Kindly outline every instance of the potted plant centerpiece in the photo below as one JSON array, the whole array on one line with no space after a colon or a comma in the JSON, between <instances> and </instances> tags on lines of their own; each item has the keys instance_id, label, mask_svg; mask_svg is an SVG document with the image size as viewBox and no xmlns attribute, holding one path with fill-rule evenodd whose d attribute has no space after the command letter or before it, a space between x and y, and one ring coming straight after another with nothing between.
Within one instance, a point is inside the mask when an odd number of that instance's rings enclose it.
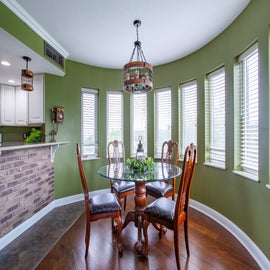
<instances>
[{"instance_id":1,"label":"potted plant centerpiece","mask_svg":"<svg viewBox=\"0 0 270 270\"><path fill-rule=\"evenodd\" d=\"M142 172L149 171L153 170L154 162L152 157L147 157L143 159L132 158L128 158L126 161L128 169L134 172Z\"/></svg>"}]
</instances>

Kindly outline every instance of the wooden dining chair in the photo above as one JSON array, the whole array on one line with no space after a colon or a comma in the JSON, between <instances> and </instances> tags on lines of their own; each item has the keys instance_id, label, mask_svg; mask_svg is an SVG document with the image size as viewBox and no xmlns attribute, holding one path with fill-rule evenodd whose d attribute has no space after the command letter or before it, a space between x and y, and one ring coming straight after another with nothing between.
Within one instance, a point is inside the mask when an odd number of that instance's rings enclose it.
<instances>
[{"instance_id":1,"label":"wooden dining chair","mask_svg":"<svg viewBox=\"0 0 270 270\"><path fill-rule=\"evenodd\" d=\"M180 227L184 222L184 230L186 249L188 256L190 255L188 237L188 215L190 195L191 186L194 173L196 157L196 147L192 144L186 148L183 162L181 179L180 183L176 202L168 198L161 197L150 204L145 208L144 213L143 231L145 240L145 245L143 253L146 257L148 254L148 237L147 230L150 223L152 223L156 228L156 224L159 224L169 229L174 231L174 245L177 268L180 269L179 248L179 233ZM163 236L162 229L159 233L160 238Z\"/></svg>"},{"instance_id":2,"label":"wooden dining chair","mask_svg":"<svg viewBox=\"0 0 270 270\"><path fill-rule=\"evenodd\" d=\"M172 197L173 201L175 199L176 185L176 178L174 178L169 180L163 181L157 181L146 184L146 189L147 195L150 195L156 198L165 197ZM178 150L178 144L176 141L170 140L169 141L165 141L162 145L161 161L162 163L166 163L169 165L177 165L178 163L178 159L179 155Z\"/></svg>"},{"instance_id":3,"label":"wooden dining chair","mask_svg":"<svg viewBox=\"0 0 270 270\"><path fill-rule=\"evenodd\" d=\"M85 256L86 258L88 256L88 252L90 239L90 232L91 222L96 221L100 219L111 218L112 220L112 225L114 225L114 221L117 225L116 227L112 226L112 231L115 232L117 227L117 239L118 251L121 256L123 250L121 240L122 227L121 212L121 208L119 203L115 195L116 194L109 193L97 195L90 197L88 187L84 170L81 158L80 149L78 144L76 144L76 148L78 164L82 186L83 188L85 204L86 222L85 243L86 247Z\"/></svg>"},{"instance_id":4,"label":"wooden dining chair","mask_svg":"<svg viewBox=\"0 0 270 270\"><path fill-rule=\"evenodd\" d=\"M126 209L126 204L127 196L131 195L135 193L135 184L134 182L126 181L115 181L112 179L110 179L111 188L111 192L116 194L117 197L120 203L121 206L124 200L124 209ZM122 141L115 140L110 142L109 141L107 148L107 153L109 164L114 164L116 167L117 170L117 164L121 162L125 162L125 147Z\"/></svg>"}]
</instances>

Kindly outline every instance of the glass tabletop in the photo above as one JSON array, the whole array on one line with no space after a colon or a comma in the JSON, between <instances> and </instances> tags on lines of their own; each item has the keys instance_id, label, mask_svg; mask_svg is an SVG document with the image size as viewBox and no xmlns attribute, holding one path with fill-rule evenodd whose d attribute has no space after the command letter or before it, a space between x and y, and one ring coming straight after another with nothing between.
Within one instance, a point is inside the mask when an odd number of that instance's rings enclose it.
<instances>
[{"instance_id":1,"label":"glass tabletop","mask_svg":"<svg viewBox=\"0 0 270 270\"><path fill-rule=\"evenodd\" d=\"M166 180L176 177L182 174L182 170L178 166L172 165L166 163L156 162L152 171L138 172L128 169L126 164L124 163L106 165L102 167L98 170L98 174L106 178L115 180L128 181L142 181L146 182Z\"/></svg>"}]
</instances>

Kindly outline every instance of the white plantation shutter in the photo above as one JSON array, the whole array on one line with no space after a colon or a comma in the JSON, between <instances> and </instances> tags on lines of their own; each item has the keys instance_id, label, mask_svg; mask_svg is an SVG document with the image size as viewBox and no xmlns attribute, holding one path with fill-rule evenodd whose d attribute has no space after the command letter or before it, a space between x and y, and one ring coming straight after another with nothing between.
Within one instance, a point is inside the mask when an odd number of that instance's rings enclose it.
<instances>
[{"instance_id":1,"label":"white plantation shutter","mask_svg":"<svg viewBox=\"0 0 270 270\"><path fill-rule=\"evenodd\" d=\"M241 106L241 140L240 144L241 158L241 168L243 171L253 175L258 175L258 132L259 110L258 112L259 101L258 88L259 90L258 79L258 48L257 43L249 49L239 57L240 73Z\"/></svg>"},{"instance_id":2,"label":"white plantation shutter","mask_svg":"<svg viewBox=\"0 0 270 270\"><path fill-rule=\"evenodd\" d=\"M137 149L138 145L138 137L142 135L142 142L144 150L145 155L147 155L147 94L135 94L131 95L131 143L130 141L131 149L131 156L136 156Z\"/></svg>"},{"instance_id":3,"label":"white plantation shutter","mask_svg":"<svg viewBox=\"0 0 270 270\"><path fill-rule=\"evenodd\" d=\"M171 89L167 87L168 88L164 88L156 90L154 94L155 98L155 130L154 157L156 158L160 158L161 156L161 150L163 142L171 139Z\"/></svg>"},{"instance_id":4,"label":"white plantation shutter","mask_svg":"<svg viewBox=\"0 0 270 270\"><path fill-rule=\"evenodd\" d=\"M209 151L208 155L209 159L208 162L217 164L225 167L225 135L226 131L225 124L225 68L223 67L207 75L208 84L209 98L208 110L210 110L210 119L208 119L210 128L210 140L209 147L208 151Z\"/></svg>"},{"instance_id":5,"label":"white plantation shutter","mask_svg":"<svg viewBox=\"0 0 270 270\"><path fill-rule=\"evenodd\" d=\"M110 141L116 140L120 140L123 141L123 95L122 91L108 91L107 94L107 107L106 105L107 111L107 146Z\"/></svg>"},{"instance_id":6,"label":"white plantation shutter","mask_svg":"<svg viewBox=\"0 0 270 270\"><path fill-rule=\"evenodd\" d=\"M94 158L98 156L98 123L97 119L98 109L98 91L91 89L84 89L84 87L81 91L81 144L82 158L85 159L90 158Z\"/></svg>"},{"instance_id":7,"label":"white plantation shutter","mask_svg":"<svg viewBox=\"0 0 270 270\"><path fill-rule=\"evenodd\" d=\"M178 102L181 104L181 108L179 108L180 118L180 125L179 123L180 130L179 134L181 134L182 140L180 137L181 145L182 145L181 150L181 157L183 158L186 147L192 143L197 144L197 84L195 80L190 82L184 83L180 85L180 91L179 96L181 100Z\"/></svg>"}]
</instances>

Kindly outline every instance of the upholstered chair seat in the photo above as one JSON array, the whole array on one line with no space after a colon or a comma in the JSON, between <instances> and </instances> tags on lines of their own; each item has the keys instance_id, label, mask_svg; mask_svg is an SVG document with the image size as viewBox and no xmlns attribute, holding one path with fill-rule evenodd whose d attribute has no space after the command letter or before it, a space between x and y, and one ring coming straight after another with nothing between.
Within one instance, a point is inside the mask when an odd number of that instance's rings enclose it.
<instances>
[{"instance_id":1,"label":"upholstered chair seat","mask_svg":"<svg viewBox=\"0 0 270 270\"><path fill-rule=\"evenodd\" d=\"M120 205L115 195L116 194L109 193L105 193L107 194L94 195L96 196L90 197L89 205L90 203L90 214L93 215L107 213L116 211L120 211L121 209Z\"/></svg>"},{"instance_id":2,"label":"upholstered chair seat","mask_svg":"<svg viewBox=\"0 0 270 270\"><path fill-rule=\"evenodd\" d=\"M119 181L112 184L112 191L117 194L126 193L124 192L129 192L130 190L134 190L135 188L135 183L133 182L129 182Z\"/></svg>"},{"instance_id":3,"label":"upholstered chair seat","mask_svg":"<svg viewBox=\"0 0 270 270\"><path fill-rule=\"evenodd\" d=\"M145 210L145 213L150 216L153 217L162 219L167 221L168 222L172 223L174 222L174 218L175 208L176 202L172 200L168 200L167 198L162 197L158 200L156 200L150 204L149 204Z\"/></svg>"},{"instance_id":4,"label":"upholstered chair seat","mask_svg":"<svg viewBox=\"0 0 270 270\"><path fill-rule=\"evenodd\" d=\"M173 185L169 184L168 182L158 181L156 182L154 182L146 184L146 188L148 193L152 195L152 196L157 198L161 197L165 197L166 194L174 194L174 189Z\"/></svg>"}]
</instances>

